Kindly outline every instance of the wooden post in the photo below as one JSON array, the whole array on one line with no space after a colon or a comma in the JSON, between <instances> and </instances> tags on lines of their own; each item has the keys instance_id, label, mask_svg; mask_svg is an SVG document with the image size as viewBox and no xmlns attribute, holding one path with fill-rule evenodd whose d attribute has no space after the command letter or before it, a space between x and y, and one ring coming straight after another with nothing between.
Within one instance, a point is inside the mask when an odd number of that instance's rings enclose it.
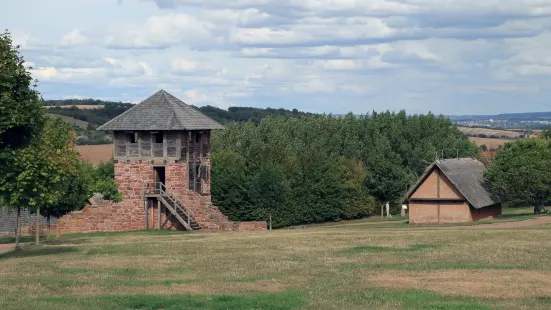
<instances>
[{"instance_id":1,"label":"wooden post","mask_svg":"<svg viewBox=\"0 0 551 310\"><path fill-rule=\"evenodd\" d=\"M269 219L269 229L271 232L272 228L272 215L270 212Z\"/></svg>"},{"instance_id":2,"label":"wooden post","mask_svg":"<svg viewBox=\"0 0 551 310\"><path fill-rule=\"evenodd\" d=\"M381 207L381 217L383 220L384 216L384 204L382 204Z\"/></svg>"},{"instance_id":3,"label":"wooden post","mask_svg":"<svg viewBox=\"0 0 551 310\"><path fill-rule=\"evenodd\" d=\"M158 205L157 209L158 213L158 230L161 230L161 202L162 201L158 200Z\"/></svg>"},{"instance_id":4,"label":"wooden post","mask_svg":"<svg viewBox=\"0 0 551 310\"><path fill-rule=\"evenodd\" d=\"M37 207L36 216L36 239L35 243L38 244L40 243L40 207Z\"/></svg>"},{"instance_id":5,"label":"wooden post","mask_svg":"<svg viewBox=\"0 0 551 310\"><path fill-rule=\"evenodd\" d=\"M20 243L20 225L21 227L20 218L20 208L18 205L17 209L16 220L16 234L15 238L16 240L15 251L19 251L21 250Z\"/></svg>"},{"instance_id":6,"label":"wooden post","mask_svg":"<svg viewBox=\"0 0 551 310\"><path fill-rule=\"evenodd\" d=\"M145 229L147 230L149 229L148 212L149 214L148 202L147 198L144 202L144 208L145 212L144 215L145 225Z\"/></svg>"},{"instance_id":7,"label":"wooden post","mask_svg":"<svg viewBox=\"0 0 551 310\"><path fill-rule=\"evenodd\" d=\"M439 169L437 168L435 171L437 175L437 214L438 218L437 220L439 224L440 222L440 190L441 178Z\"/></svg>"}]
</instances>

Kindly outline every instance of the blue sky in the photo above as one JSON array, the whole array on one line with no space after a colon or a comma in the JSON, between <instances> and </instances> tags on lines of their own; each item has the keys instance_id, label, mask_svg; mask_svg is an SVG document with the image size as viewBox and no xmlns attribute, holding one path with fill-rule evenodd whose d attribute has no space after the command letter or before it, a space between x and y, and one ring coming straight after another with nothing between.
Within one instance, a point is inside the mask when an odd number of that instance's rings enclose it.
<instances>
[{"instance_id":1,"label":"blue sky","mask_svg":"<svg viewBox=\"0 0 551 310\"><path fill-rule=\"evenodd\" d=\"M160 89L165 89L186 102L197 105L291 108L314 112L340 113L406 109L409 113L488 114L511 112L551 111L551 0L232 0L1 0L0 25L9 30L39 82L39 89L45 99L84 98L138 102Z\"/></svg>"}]
</instances>

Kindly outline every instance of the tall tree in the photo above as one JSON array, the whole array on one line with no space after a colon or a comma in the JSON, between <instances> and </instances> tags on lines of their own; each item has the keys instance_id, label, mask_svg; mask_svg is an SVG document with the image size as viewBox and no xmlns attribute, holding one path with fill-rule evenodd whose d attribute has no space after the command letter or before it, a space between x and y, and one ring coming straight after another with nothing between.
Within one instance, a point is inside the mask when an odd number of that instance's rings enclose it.
<instances>
[{"instance_id":1,"label":"tall tree","mask_svg":"<svg viewBox=\"0 0 551 310\"><path fill-rule=\"evenodd\" d=\"M505 144L505 146L497 152L495 159L490 166L486 173L494 188L501 192L502 195L511 200L515 199L527 201L534 204L534 213L540 213L544 206L545 202L551 198L551 140L530 138L519 140Z\"/></svg>"},{"instance_id":2,"label":"tall tree","mask_svg":"<svg viewBox=\"0 0 551 310\"><path fill-rule=\"evenodd\" d=\"M279 166L272 163L263 164L258 171L253 177L251 181L251 187L249 191L249 196L251 200L252 204L255 208L258 219L269 219L270 231L272 227L272 217L277 208L284 205L286 197L287 187L285 183L285 176L283 170Z\"/></svg>"},{"instance_id":3,"label":"tall tree","mask_svg":"<svg viewBox=\"0 0 551 310\"><path fill-rule=\"evenodd\" d=\"M29 145L40 131L45 120L39 94L35 89L37 85L31 85L33 81L31 74L25 66L25 61L18 51L19 46L14 46L10 35L7 31L0 35L0 205L13 207L13 202L17 200L14 196L19 194L7 189L9 185L5 181L18 182L18 178L9 180L14 176L20 176L22 172L17 164L18 160L29 157ZM19 249L19 239L20 205L17 205L16 236L16 249Z\"/></svg>"},{"instance_id":4,"label":"tall tree","mask_svg":"<svg viewBox=\"0 0 551 310\"><path fill-rule=\"evenodd\" d=\"M40 208L55 205L65 194L68 185L64 182L68 176L76 173L79 156L74 145L75 136L69 124L57 118L48 118L39 135L34 137L28 146L17 151L17 156L10 161L12 166L7 173L0 175L0 190L7 194L4 201L8 206L16 207L19 214L21 206L26 206L37 213L37 225L40 214ZM16 247L19 247L19 233L16 237ZM36 226L37 237L39 233L39 225Z\"/></svg>"},{"instance_id":5,"label":"tall tree","mask_svg":"<svg viewBox=\"0 0 551 310\"><path fill-rule=\"evenodd\" d=\"M39 94L32 85L33 81L31 74L25 66L25 61L18 51L19 46L14 46L10 34L6 31L0 35L0 168L5 168L6 158L9 154L10 150L22 148L28 144L33 136L39 131L44 121L43 114L43 110Z\"/></svg>"}]
</instances>

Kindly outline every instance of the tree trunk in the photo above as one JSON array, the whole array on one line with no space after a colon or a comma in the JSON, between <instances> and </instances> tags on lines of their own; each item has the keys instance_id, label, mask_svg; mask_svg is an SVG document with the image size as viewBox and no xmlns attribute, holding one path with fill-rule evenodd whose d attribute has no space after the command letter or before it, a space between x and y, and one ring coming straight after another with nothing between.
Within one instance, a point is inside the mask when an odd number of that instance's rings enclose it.
<instances>
[{"instance_id":1,"label":"tree trunk","mask_svg":"<svg viewBox=\"0 0 551 310\"><path fill-rule=\"evenodd\" d=\"M270 212L269 217L269 229L271 232L272 228L272 215Z\"/></svg>"},{"instance_id":2,"label":"tree trunk","mask_svg":"<svg viewBox=\"0 0 551 310\"><path fill-rule=\"evenodd\" d=\"M20 242L20 208L18 205L17 209L16 220L16 224L15 247L15 251L21 251Z\"/></svg>"},{"instance_id":3,"label":"tree trunk","mask_svg":"<svg viewBox=\"0 0 551 310\"><path fill-rule=\"evenodd\" d=\"M37 207L36 216L36 244L40 244L40 207Z\"/></svg>"},{"instance_id":4,"label":"tree trunk","mask_svg":"<svg viewBox=\"0 0 551 310\"><path fill-rule=\"evenodd\" d=\"M49 215L48 214L47 219L48 235L49 238L50 232L51 216Z\"/></svg>"}]
</instances>

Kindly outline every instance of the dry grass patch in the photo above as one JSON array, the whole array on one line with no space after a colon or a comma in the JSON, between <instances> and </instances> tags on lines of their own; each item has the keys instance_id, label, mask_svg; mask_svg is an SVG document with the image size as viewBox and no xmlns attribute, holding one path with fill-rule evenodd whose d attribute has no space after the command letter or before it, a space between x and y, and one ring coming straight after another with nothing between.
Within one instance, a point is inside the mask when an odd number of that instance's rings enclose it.
<instances>
[{"instance_id":1,"label":"dry grass patch","mask_svg":"<svg viewBox=\"0 0 551 310\"><path fill-rule=\"evenodd\" d=\"M548 254L551 250L551 231L546 226L525 228L482 230L462 229L438 230L427 228L373 229L355 226L337 228L317 227L300 230L280 230L269 232L231 233L174 233L142 232L123 234L100 234L63 238L37 247L27 246L22 255L9 254L0 260L0 288L8 298L0 298L0 308L83 309L111 308L120 303L122 309L145 307L143 296L162 302L151 304L151 309L167 307L177 300L201 300L201 308L221 309L211 305L212 300L224 301L211 296L232 296L237 298L231 309L266 309L266 303L257 304L256 298L281 301L290 296L305 303L297 303L308 309L425 309L429 308L452 309L487 309L484 304L499 305L499 300L493 296L507 296L508 304L516 307L545 308L547 301L536 297L551 296L547 290L551 283L545 282L551 268ZM521 282L516 285L510 284L516 279ZM459 291L455 296L446 291ZM491 283L495 280L494 291ZM448 289L456 286L461 289Z\"/></svg>"},{"instance_id":2,"label":"dry grass patch","mask_svg":"<svg viewBox=\"0 0 551 310\"><path fill-rule=\"evenodd\" d=\"M477 270L463 271L434 271L412 272L382 272L376 275L365 277L365 283L369 286L374 286L388 288L415 289L425 289L446 296L457 296L491 298L532 298L545 296L547 297L551 296L551 273L540 271L502 270Z\"/></svg>"}]
</instances>

